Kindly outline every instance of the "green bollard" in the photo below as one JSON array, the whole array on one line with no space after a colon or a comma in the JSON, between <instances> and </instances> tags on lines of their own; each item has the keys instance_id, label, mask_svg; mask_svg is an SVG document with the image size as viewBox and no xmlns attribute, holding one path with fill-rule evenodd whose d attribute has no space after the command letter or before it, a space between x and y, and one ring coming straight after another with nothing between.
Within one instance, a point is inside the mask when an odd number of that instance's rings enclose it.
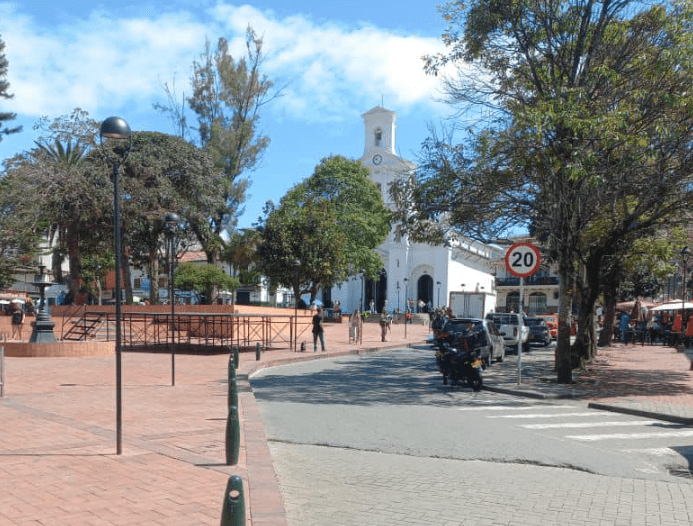
<instances>
[{"instance_id":1,"label":"green bollard","mask_svg":"<svg viewBox=\"0 0 693 526\"><path fill-rule=\"evenodd\" d=\"M238 463L240 447L240 426L238 410L238 406L229 406L226 430L226 465L235 465Z\"/></svg>"},{"instance_id":2,"label":"green bollard","mask_svg":"<svg viewBox=\"0 0 693 526\"><path fill-rule=\"evenodd\" d=\"M261 346L259 342L256 345L256 361L259 361L261 358Z\"/></svg>"},{"instance_id":3,"label":"green bollard","mask_svg":"<svg viewBox=\"0 0 693 526\"><path fill-rule=\"evenodd\" d=\"M239 347L234 345L233 350L233 355L234 365L236 369L238 369L240 361L240 356Z\"/></svg>"},{"instance_id":4,"label":"green bollard","mask_svg":"<svg viewBox=\"0 0 693 526\"><path fill-rule=\"evenodd\" d=\"M227 407L239 407L238 400L238 394L237 379L235 370L230 361L229 367L228 386Z\"/></svg>"},{"instance_id":5,"label":"green bollard","mask_svg":"<svg viewBox=\"0 0 693 526\"><path fill-rule=\"evenodd\" d=\"M224 497L220 526L241 526L245 525L245 509L242 477L234 475L229 478Z\"/></svg>"}]
</instances>

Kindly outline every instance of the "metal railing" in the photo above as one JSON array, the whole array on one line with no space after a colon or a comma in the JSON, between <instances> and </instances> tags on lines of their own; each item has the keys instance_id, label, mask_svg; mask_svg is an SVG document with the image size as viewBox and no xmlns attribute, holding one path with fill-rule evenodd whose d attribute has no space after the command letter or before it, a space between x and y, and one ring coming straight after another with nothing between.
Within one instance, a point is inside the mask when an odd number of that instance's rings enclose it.
<instances>
[{"instance_id":1,"label":"metal railing","mask_svg":"<svg viewBox=\"0 0 693 526\"><path fill-rule=\"evenodd\" d=\"M559 278L552 276L531 276L524 278L524 286L559 285ZM496 287L518 287L520 283L520 278L514 277L497 278L496 279Z\"/></svg>"},{"instance_id":2,"label":"metal railing","mask_svg":"<svg viewBox=\"0 0 693 526\"><path fill-rule=\"evenodd\" d=\"M125 312L121 314L121 343L124 350L171 351L172 347L177 352L193 348L198 352L215 352L226 351L228 346L237 346L241 348L253 348L259 343L263 349L282 348L293 348L293 344L311 329L312 316L306 315L283 315L211 313L175 313L172 320L170 313ZM95 339L100 340L111 341L115 340L115 313L108 311L98 311L90 310L90 315L100 314L103 327Z\"/></svg>"}]
</instances>

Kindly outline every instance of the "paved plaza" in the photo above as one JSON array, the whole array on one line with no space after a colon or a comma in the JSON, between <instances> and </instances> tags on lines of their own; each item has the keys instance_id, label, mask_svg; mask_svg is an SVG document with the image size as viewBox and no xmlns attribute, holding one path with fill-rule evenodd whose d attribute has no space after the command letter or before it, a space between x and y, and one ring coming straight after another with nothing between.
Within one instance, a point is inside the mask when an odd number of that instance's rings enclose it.
<instances>
[{"instance_id":1,"label":"paved plaza","mask_svg":"<svg viewBox=\"0 0 693 526\"><path fill-rule=\"evenodd\" d=\"M225 440L228 355L176 356L176 385L171 387L171 358L165 354L123 353L123 455L115 455L115 377L113 356L76 358L5 358L6 392L0 403L0 525L67 525L219 525L225 485L230 475L240 475L244 482L247 524L276 526L364 524L552 524L640 524L638 517L650 517L648 524L689 524L688 507L693 507L690 481L671 483L609 478L556 468L412 457L303 445L269 443L248 380L256 369L299 360L321 359L423 342L429 333L426 325L409 326L406 340L402 325L394 325L386 343L381 342L377 324L367 324L361 345L349 344L346 324L327 327L327 353L268 351L256 362L254 352L242 353L239 376L242 433L240 459L236 466L225 465ZM497 377L488 387L538 397L577 397L611 410L634 411L692 422L693 380L686 355L664 346L617 346L601 350L596 363L570 386L557 386L550 359L525 356L522 385L517 387L512 367L494 367ZM469 501L473 518L447 512L451 501ZM306 491L312 486L329 504L327 512L310 504ZM365 489L374 486L383 489L377 495ZM652 522L652 509L656 509L659 522ZM522 488L521 496L511 488Z\"/></svg>"}]
</instances>

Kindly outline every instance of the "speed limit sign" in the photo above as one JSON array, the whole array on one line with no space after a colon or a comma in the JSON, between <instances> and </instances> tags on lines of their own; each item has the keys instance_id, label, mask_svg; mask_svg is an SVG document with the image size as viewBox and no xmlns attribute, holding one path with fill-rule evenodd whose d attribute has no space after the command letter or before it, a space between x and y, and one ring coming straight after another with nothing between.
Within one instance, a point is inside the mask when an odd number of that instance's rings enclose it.
<instances>
[{"instance_id":1,"label":"speed limit sign","mask_svg":"<svg viewBox=\"0 0 693 526\"><path fill-rule=\"evenodd\" d=\"M538 271L540 264L540 253L537 247L527 241L523 243L516 243L511 246L506 253L505 260L506 268L511 275L522 278L532 276Z\"/></svg>"}]
</instances>

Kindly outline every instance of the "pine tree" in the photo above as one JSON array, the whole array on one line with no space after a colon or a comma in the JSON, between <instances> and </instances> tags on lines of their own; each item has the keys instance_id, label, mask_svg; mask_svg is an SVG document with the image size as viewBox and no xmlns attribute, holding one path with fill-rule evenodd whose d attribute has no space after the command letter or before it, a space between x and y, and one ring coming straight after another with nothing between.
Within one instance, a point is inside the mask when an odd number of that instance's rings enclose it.
<instances>
[{"instance_id":1,"label":"pine tree","mask_svg":"<svg viewBox=\"0 0 693 526\"><path fill-rule=\"evenodd\" d=\"M0 97L7 99L13 98L13 94L8 94L9 87L9 83L7 79L7 75L9 63L4 53L5 45L4 41L0 38ZM2 139L2 135L7 135L21 131L22 126L17 126L12 128L8 128L5 123L13 120L17 117L15 113L4 112L0 112L0 142Z\"/></svg>"}]
</instances>

